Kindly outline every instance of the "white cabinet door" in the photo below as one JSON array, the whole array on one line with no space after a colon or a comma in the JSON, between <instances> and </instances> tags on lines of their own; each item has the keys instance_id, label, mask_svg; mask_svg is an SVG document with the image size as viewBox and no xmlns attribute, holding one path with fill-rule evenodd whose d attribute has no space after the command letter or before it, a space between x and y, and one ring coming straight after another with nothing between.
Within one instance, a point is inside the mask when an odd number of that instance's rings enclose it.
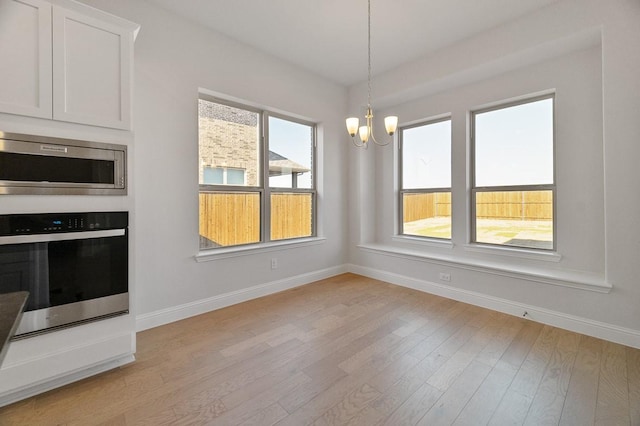
<instances>
[{"instance_id":1,"label":"white cabinet door","mask_svg":"<svg viewBox=\"0 0 640 426\"><path fill-rule=\"evenodd\" d=\"M131 100L133 36L132 32L103 21L62 8L53 6L53 119L91 125L125 129L131 129Z\"/></svg>"},{"instance_id":2,"label":"white cabinet door","mask_svg":"<svg viewBox=\"0 0 640 426\"><path fill-rule=\"evenodd\" d=\"M0 0L0 112L47 118L52 117L52 90L51 75L52 71L51 48L51 4L40 0Z\"/></svg>"}]
</instances>

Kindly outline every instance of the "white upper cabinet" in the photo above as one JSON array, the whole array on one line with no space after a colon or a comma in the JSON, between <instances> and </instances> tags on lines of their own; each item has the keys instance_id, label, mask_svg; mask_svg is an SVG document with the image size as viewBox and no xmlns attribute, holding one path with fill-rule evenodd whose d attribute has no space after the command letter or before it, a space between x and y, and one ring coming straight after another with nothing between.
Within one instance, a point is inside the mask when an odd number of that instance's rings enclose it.
<instances>
[{"instance_id":1,"label":"white upper cabinet","mask_svg":"<svg viewBox=\"0 0 640 426\"><path fill-rule=\"evenodd\" d=\"M122 28L66 9L53 7L53 116L55 120L67 121L106 127L129 129L131 117L131 70L133 39L133 33Z\"/></svg>"},{"instance_id":2,"label":"white upper cabinet","mask_svg":"<svg viewBox=\"0 0 640 426\"><path fill-rule=\"evenodd\" d=\"M51 4L40 0L0 0L0 59L0 111L10 113L45 118L52 118L52 56Z\"/></svg>"},{"instance_id":3,"label":"white upper cabinet","mask_svg":"<svg viewBox=\"0 0 640 426\"><path fill-rule=\"evenodd\" d=\"M0 112L10 113L103 127L131 130L131 120L133 57L134 36L138 29L137 25L78 3L66 0L0 0L0 57L4 59L0 64Z\"/></svg>"}]
</instances>

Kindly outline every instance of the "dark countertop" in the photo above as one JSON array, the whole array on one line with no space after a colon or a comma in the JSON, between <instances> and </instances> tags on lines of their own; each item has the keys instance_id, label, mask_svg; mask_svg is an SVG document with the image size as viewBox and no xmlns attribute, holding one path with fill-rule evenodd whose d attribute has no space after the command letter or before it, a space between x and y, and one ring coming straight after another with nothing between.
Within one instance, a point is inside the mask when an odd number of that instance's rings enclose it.
<instances>
[{"instance_id":1,"label":"dark countertop","mask_svg":"<svg viewBox=\"0 0 640 426\"><path fill-rule=\"evenodd\" d=\"M0 366L7 352L10 340L13 336L19 324L22 313L29 294L29 293L25 291L1 294L0 295Z\"/></svg>"}]
</instances>

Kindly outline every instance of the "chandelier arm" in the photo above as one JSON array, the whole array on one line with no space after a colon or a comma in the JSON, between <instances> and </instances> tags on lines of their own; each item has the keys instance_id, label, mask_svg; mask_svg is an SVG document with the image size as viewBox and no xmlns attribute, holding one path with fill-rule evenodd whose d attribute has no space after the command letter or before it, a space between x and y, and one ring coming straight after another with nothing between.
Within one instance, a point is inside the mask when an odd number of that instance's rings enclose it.
<instances>
[{"instance_id":1,"label":"chandelier arm","mask_svg":"<svg viewBox=\"0 0 640 426\"><path fill-rule=\"evenodd\" d=\"M379 146L385 146L389 145L392 141L393 140L387 140L386 142L382 143L377 141L373 135L373 133L371 137L371 138L374 143Z\"/></svg>"},{"instance_id":2,"label":"chandelier arm","mask_svg":"<svg viewBox=\"0 0 640 426\"><path fill-rule=\"evenodd\" d=\"M364 143L359 143L357 142L357 138L353 137L352 138L352 143L357 147L362 147L367 145Z\"/></svg>"},{"instance_id":3,"label":"chandelier arm","mask_svg":"<svg viewBox=\"0 0 640 426\"><path fill-rule=\"evenodd\" d=\"M375 137L373 133L373 128L371 128L371 131L370 138L376 145L383 146L389 145L392 141L392 139L388 140L385 142L378 142Z\"/></svg>"},{"instance_id":4,"label":"chandelier arm","mask_svg":"<svg viewBox=\"0 0 640 426\"><path fill-rule=\"evenodd\" d=\"M370 106L368 107L366 118L366 124L369 129L369 136L370 138L376 145L383 146L389 145L391 143L391 139L385 142L378 142L375 137L374 133L373 118L373 112Z\"/></svg>"}]
</instances>

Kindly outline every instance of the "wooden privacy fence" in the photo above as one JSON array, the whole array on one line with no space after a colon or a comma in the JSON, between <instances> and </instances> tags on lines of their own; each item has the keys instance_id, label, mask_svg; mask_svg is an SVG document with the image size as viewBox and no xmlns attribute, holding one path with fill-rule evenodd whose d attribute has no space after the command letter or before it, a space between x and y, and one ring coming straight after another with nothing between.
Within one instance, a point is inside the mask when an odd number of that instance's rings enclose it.
<instances>
[{"instance_id":1,"label":"wooden privacy fence","mask_svg":"<svg viewBox=\"0 0 640 426\"><path fill-rule=\"evenodd\" d=\"M275 240L311 236L312 234L312 194L306 193L271 193L271 240Z\"/></svg>"},{"instance_id":2,"label":"wooden privacy fence","mask_svg":"<svg viewBox=\"0 0 640 426\"><path fill-rule=\"evenodd\" d=\"M201 192L199 196L200 212L200 235L222 246L260 242L260 193L205 193Z\"/></svg>"},{"instance_id":3,"label":"wooden privacy fence","mask_svg":"<svg viewBox=\"0 0 640 426\"><path fill-rule=\"evenodd\" d=\"M404 223L411 222L417 220L435 217L446 217L451 216L451 192L439 192L437 193L405 193L403 199L403 219Z\"/></svg>"},{"instance_id":4,"label":"wooden privacy fence","mask_svg":"<svg viewBox=\"0 0 640 426\"><path fill-rule=\"evenodd\" d=\"M528 220L553 220L553 193L549 190L542 191L516 191L494 192L480 192L476 193L476 214L478 218L497 219Z\"/></svg>"},{"instance_id":5,"label":"wooden privacy fence","mask_svg":"<svg viewBox=\"0 0 640 426\"><path fill-rule=\"evenodd\" d=\"M200 218L199 227L200 235L220 246L225 246L260 242L260 193L255 192L235 193L222 193L200 192L199 197ZM275 240L299 237L310 236L312 229L312 194L302 193L271 193L271 239Z\"/></svg>"},{"instance_id":6,"label":"wooden privacy fence","mask_svg":"<svg viewBox=\"0 0 640 426\"><path fill-rule=\"evenodd\" d=\"M542 191L513 191L491 192L476 192L476 214L478 218L489 219L526 220L553 220L553 201L552 191L544 190ZM441 193L405 193L403 199L403 217L404 223L435 217L447 217L451 215L451 192Z\"/></svg>"}]
</instances>

